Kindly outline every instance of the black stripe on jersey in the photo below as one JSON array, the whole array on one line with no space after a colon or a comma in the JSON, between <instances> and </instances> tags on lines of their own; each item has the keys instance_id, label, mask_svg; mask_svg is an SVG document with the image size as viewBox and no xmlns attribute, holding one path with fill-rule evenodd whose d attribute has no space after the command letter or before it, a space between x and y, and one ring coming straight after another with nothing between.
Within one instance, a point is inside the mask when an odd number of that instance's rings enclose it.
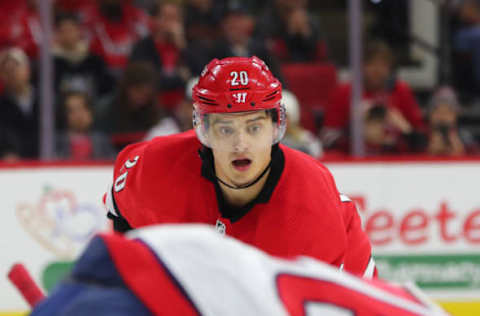
<instances>
[{"instance_id":1,"label":"black stripe on jersey","mask_svg":"<svg viewBox=\"0 0 480 316\"><path fill-rule=\"evenodd\" d=\"M202 176L214 184L219 211L223 218L227 218L233 223L239 220L249 212L256 204L263 203L267 203L270 199L276 186L279 181L284 168L285 162L284 154L277 144L272 146L271 157L271 163L270 172L262 189L257 197L242 207L237 207L229 204L227 200L225 199L221 188L218 182L215 174L213 153L212 153L211 149L204 146L199 152L202 162L202 168L201 172Z\"/></svg>"},{"instance_id":2,"label":"black stripe on jersey","mask_svg":"<svg viewBox=\"0 0 480 316\"><path fill-rule=\"evenodd\" d=\"M117 232L124 233L128 231L133 229L126 219L122 216L120 211L115 200L113 189L112 185L111 195L114 209L118 216L113 215L109 212L107 213L107 217L113 221L113 226L115 231Z\"/></svg>"}]
</instances>

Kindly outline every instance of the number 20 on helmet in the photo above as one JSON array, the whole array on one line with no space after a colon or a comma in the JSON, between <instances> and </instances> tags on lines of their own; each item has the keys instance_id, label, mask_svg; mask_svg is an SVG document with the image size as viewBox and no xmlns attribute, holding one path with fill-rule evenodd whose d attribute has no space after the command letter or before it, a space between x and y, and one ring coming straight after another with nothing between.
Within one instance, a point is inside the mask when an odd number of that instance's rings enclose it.
<instances>
[{"instance_id":1,"label":"number 20 on helmet","mask_svg":"<svg viewBox=\"0 0 480 316\"><path fill-rule=\"evenodd\" d=\"M209 146L207 134L208 126L208 114L216 113L220 114L249 112L264 110L270 112L274 126L273 145L279 142L285 133L286 125L286 119L285 110L281 103L282 87L280 82L274 77L265 63L259 57L231 57L223 59L214 59L204 68L198 82L193 88L192 93L194 110L193 115L193 124L198 138L205 146Z\"/></svg>"}]
</instances>

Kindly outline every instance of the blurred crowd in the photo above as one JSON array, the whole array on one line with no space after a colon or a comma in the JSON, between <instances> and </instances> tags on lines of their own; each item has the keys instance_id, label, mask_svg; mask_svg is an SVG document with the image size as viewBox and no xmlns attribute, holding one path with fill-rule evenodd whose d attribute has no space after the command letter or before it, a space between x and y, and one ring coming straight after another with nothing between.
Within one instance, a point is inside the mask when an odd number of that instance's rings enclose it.
<instances>
[{"instance_id":1,"label":"blurred crowd","mask_svg":"<svg viewBox=\"0 0 480 316\"><path fill-rule=\"evenodd\" d=\"M310 8L309 0L269 0L265 1L201 0L53 0L53 40L51 44L54 78L55 158L70 160L109 160L130 143L191 129L191 88L205 65L213 58L256 55L266 62L285 87L283 101L287 111L288 127L284 143L320 159L328 155L350 155L350 107L351 83L338 81L336 67L329 48L328 31L321 26L321 20ZM408 83L396 78L397 58L387 40L366 35L363 57L364 87L361 110L367 155L406 154L445 156L460 156L477 153L477 137L459 123L465 109L477 100L480 83L480 1L464 0L452 5L452 64L454 68L453 80L433 89L422 103L418 101L415 93ZM0 160L39 159L39 115L41 95L39 80L39 57L44 35L36 0L0 0Z\"/></svg>"}]
</instances>

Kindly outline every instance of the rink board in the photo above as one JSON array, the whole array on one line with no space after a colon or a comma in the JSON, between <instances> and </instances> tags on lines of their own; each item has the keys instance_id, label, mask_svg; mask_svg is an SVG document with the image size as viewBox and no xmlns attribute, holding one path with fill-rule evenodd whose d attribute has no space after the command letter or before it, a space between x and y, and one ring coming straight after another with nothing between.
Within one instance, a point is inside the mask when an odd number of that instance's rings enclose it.
<instances>
[{"instance_id":1,"label":"rink board","mask_svg":"<svg viewBox=\"0 0 480 316\"><path fill-rule=\"evenodd\" d=\"M370 162L331 162L327 164L334 175L339 190L354 199L359 207L364 226L371 238L381 277L400 282L413 279L432 297L442 302L446 308L455 315L471 315L480 314L480 197L478 193L478 176L480 172L480 161L431 162L417 161ZM12 263L19 261L25 263L38 283L44 285L47 272L60 262L73 260L96 231L108 229L108 225L101 202L102 195L111 181L111 165L45 165L0 167L0 177L2 185L0 204L3 214L4 238L0 239L0 249L6 249L0 259L0 312L29 310L27 306L9 283L5 276Z\"/></svg>"}]
</instances>

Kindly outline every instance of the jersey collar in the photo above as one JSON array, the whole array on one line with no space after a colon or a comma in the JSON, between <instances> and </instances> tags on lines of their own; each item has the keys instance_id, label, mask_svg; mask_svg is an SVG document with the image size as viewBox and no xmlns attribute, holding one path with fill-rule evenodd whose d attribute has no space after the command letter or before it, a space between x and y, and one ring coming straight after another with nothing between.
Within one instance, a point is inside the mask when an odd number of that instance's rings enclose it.
<instances>
[{"instance_id":1,"label":"jersey collar","mask_svg":"<svg viewBox=\"0 0 480 316\"><path fill-rule=\"evenodd\" d=\"M229 219L232 223L238 221L252 209L257 203L267 203L270 199L283 171L285 162L284 154L277 144L272 147L271 160L272 158L271 170L265 183L262 189L255 199L241 207L237 207L230 204L226 201L215 175L213 155L212 150L209 148L204 146L198 151L202 160L202 168L201 172L202 176L214 184L218 206L222 217Z\"/></svg>"}]
</instances>

